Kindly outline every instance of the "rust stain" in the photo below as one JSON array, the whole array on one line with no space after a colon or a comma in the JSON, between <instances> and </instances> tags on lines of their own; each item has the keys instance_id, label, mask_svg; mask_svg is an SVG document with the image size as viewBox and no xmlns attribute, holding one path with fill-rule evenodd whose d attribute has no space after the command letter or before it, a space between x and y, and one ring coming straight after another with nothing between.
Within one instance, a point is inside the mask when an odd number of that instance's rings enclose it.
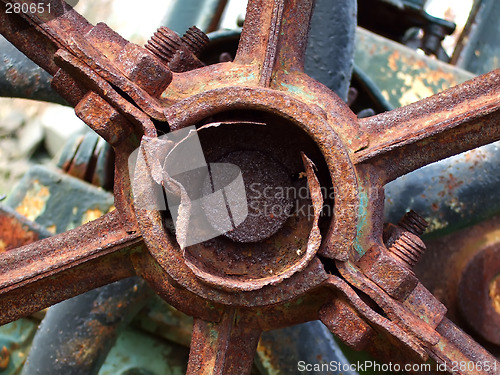
<instances>
[{"instance_id":1,"label":"rust stain","mask_svg":"<svg viewBox=\"0 0 500 375\"><path fill-rule=\"evenodd\" d=\"M267 346L261 340L258 344L257 349L257 353L268 374L269 375L280 375L279 366L279 358L276 358L275 353Z\"/></svg>"},{"instance_id":2,"label":"rust stain","mask_svg":"<svg viewBox=\"0 0 500 375\"><path fill-rule=\"evenodd\" d=\"M395 72L396 72L399 70L397 62L400 58L400 54L399 51L395 50L389 57L388 60L388 64L389 68Z\"/></svg>"},{"instance_id":3,"label":"rust stain","mask_svg":"<svg viewBox=\"0 0 500 375\"><path fill-rule=\"evenodd\" d=\"M8 215L2 215L0 212L0 253L7 251L26 244L31 243L39 239L38 235L30 230L24 225L13 217Z\"/></svg>"},{"instance_id":4,"label":"rust stain","mask_svg":"<svg viewBox=\"0 0 500 375\"><path fill-rule=\"evenodd\" d=\"M50 192L48 188L40 183L37 179L33 183L33 187L27 193L20 205L16 209L17 212L33 222L45 211L46 203L50 197Z\"/></svg>"},{"instance_id":5,"label":"rust stain","mask_svg":"<svg viewBox=\"0 0 500 375\"><path fill-rule=\"evenodd\" d=\"M442 70L428 70L426 73L426 79L429 84L434 85L440 85L441 89L446 89L450 87L454 86L458 83L454 74L450 72L446 72Z\"/></svg>"},{"instance_id":6,"label":"rust stain","mask_svg":"<svg viewBox=\"0 0 500 375\"><path fill-rule=\"evenodd\" d=\"M447 227L449 223L447 221L443 220L439 220L439 218L427 217L425 219L429 224L429 228L428 230L429 232L444 228L446 228Z\"/></svg>"}]
</instances>

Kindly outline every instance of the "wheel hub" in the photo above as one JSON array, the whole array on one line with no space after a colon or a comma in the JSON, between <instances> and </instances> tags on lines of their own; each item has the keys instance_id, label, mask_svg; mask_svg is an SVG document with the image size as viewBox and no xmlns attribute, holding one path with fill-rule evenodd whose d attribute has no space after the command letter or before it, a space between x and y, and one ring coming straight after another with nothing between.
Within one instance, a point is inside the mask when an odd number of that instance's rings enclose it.
<instances>
[{"instance_id":1,"label":"wheel hub","mask_svg":"<svg viewBox=\"0 0 500 375\"><path fill-rule=\"evenodd\" d=\"M249 216L239 227L214 239L181 249L172 234L165 230L159 212L135 209L147 245L152 255L170 277L189 290L214 302L248 306L265 305L292 298L315 286L323 276L300 282L298 272L307 268L321 247L322 238L329 238L329 244L347 253L355 233L356 213L356 181L351 164L343 145L322 113L287 95L271 90L230 88L206 93L201 97L193 96L169 108L174 113L184 113L181 123L177 115L168 122L174 131L194 123L198 124L198 134L208 164L217 162L232 163L241 169L248 200ZM323 231L321 235L318 225L319 217L325 201L332 215L322 220ZM202 126L228 116L233 120L229 123L215 126ZM234 121L234 116L240 116L239 122L255 122L242 126ZM275 207L276 216L266 211L266 206ZM309 168L304 161L302 153L312 160ZM319 181L313 170L316 163ZM272 190L280 193L264 196Z\"/></svg>"}]
</instances>

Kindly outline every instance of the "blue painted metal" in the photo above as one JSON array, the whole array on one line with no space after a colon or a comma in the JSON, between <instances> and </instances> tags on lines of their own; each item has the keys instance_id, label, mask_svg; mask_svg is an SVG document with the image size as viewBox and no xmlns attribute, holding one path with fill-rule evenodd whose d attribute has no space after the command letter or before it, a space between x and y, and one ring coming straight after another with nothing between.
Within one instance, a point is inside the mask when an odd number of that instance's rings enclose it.
<instances>
[{"instance_id":1,"label":"blue painted metal","mask_svg":"<svg viewBox=\"0 0 500 375\"><path fill-rule=\"evenodd\" d=\"M25 98L62 104L67 105L66 101L59 96L55 91L53 91L50 85L52 78L47 72L30 60L2 36L0 36L0 97L12 97Z\"/></svg>"},{"instance_id":2,"label":"blue painted metal","mask_svg":"<svg viewBox=\"0 0 500 375\"><path fill-rule=\"evenodd\" d=\"M492 198L498 196L498 187L500 183L500 141L490 144L424 167L387 184L385 188L386 193L385 216L387 221L395 223L406 212L411 209L417 212L430 224L426 235L435 237L454 232L500 214L500 200Z\"/></svg>"},{"instance_id":3,"label":"blue painted metal","mask_svg":"<svg viewBox=\"0 0 500 375\"><path fill-rule=\"evenodd\" d=\"M319 320L263 333L258 347L256 360L257 366L263 375L296 374L303 374L302 368L309 364L313 370L306 373L317 375L328 373L334 375L357 375L358 373L351 368L348 360L328 329ZM318 365L331 371L315 371L312 365Z\"/></svg>"},{"instance_id":4,"label":"blue painted metal","mask_svg":"<svg viewBox=\"0 0 500 375\"><path fill-rule=\"evenodd\" d=\"M457 47L452 57L451 63L471 72L478 74L482 74L500 68L500 44L499 40L500 30L500 2L497 0L478 0L474 2L471 14L457 45Z\"/></svg>"},{"instance_id":5,"label":"blue painted metal","mask_svg":"<svg viewBox=\"0 0 500 375\"><path fill-rule=\"evenodd\" d=\"M182 346L166 342L144 334L143 332L130 328L123 332L117 340L116 344L110 352L104 364L97 375L183 375L186 373L189 350Z\"/></svg>"},{"instance_id":6,"label":"blue painted metal","mask_svg":"<svg viewBox=\"0 0 500 375\"><path fill-rule=\"evenodd\" d=\"M173 0L168 13L164 17L162 21L162 25L166 26L182 35L188 28L194 25L204 32L210 32L216 30L223 10L228 0Z\"/></svg>"},{"instance_id":7,"label":"blue painted metal","mask_svg":"<svg viewBox=\"0 0 500 375\"><path fill-rule=\"evenodd\" d=\"M355 34L356 29L357 11L356 0L339 0L334 3L329 0L316 0L315 7L312 17L305 59L305 72L313 78L318 80L329 88L345 101L347 101L347 95L350 84L353 67Z\"/></svg>"}]
</instances>

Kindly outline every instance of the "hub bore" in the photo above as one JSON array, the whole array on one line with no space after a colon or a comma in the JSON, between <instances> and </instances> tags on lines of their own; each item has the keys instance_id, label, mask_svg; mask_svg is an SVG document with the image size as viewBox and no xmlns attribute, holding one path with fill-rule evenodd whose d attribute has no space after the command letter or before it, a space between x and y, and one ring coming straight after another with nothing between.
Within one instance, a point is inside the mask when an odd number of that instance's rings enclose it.
<instances>
[{"instance_id":1,"label":"hub bore","mask_svg":"<svg viewBox=\"0 0 500 375\"><path fill-rule=\"evenodd\" d=\"M284 167L272 158L259 151L234 151L220 158L217 162L234 164L240 168L245 187L248 210L248 214L245 220L231 231L225 233L224 236L234 241L244 243L260 241L270 237L280 229L289 217L293 204L289 193L292 188L291 180L287 174ZM215 178L224 178L224 176L212 176L212 181L206 183L203 189L214 191L214 186L225 186L221 181L214 181ZM217 230L217 220L209 218L210 222ZM231 212L229 205L227 212Z\"/></svg>"}]
</instances>

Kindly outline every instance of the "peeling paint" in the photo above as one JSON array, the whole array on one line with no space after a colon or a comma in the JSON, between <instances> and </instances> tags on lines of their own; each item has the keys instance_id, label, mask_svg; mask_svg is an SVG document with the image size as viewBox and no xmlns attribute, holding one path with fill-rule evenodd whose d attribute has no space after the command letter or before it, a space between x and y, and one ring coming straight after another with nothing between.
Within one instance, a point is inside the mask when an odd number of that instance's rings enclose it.
<instances>
[{"instance_id":1,"label":"peeling paint","mask_svg":"<svg viewBox=\"0 0 500 375\"><path fill-rule=\"evenodd\" d=\"M425 219L429 224L429 228L428 226L427 232L432 232L441 229L445 228L448 226L448 222L446 221L441 221L437 218L433 218L427 217Z\"/></svg>"},{"instance_id":2,"label":"peeling paint","mask_svg":"<svg viewBox=\"0 0 500 375\"><path fill-rule=\"evenodd\" d=\"M84 213L82 217L82 224L92 221L102 216L104 213L100 210L96 208L97 209L90 209L85 212Z\"/></svg>"},{"instance_id":3,"label":"peeling paint","mask_svg":"<svg viewBox=\"0 0 500 375\"><path fill-rule=\"evenodd\" d=\"M34 221L45 211L46 203L50 197L50 193L49 189L45 186L41 185L39 181L35 180L31 189L27 191L26 195L20 205L16 209L17 212L32 221Z\"/></svg>"}]
</instances>

